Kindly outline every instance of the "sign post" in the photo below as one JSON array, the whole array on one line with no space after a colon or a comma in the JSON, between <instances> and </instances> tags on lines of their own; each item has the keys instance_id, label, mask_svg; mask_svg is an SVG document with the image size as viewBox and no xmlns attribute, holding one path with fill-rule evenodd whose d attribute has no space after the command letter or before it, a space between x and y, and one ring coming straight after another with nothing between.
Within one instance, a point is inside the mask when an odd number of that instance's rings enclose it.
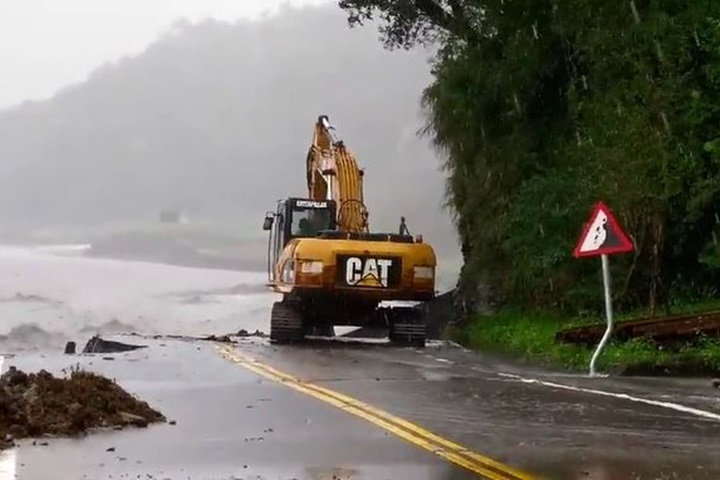
<instances>
[{"instance_id":1,"label":"sign post","mask_svg":"<svg viewBox=\"0 0 720 480\"><path fill-rule=\"evenodd\" d=\"M601 351L605 346L611 336L613 325L613 318L611 280L608 255L631 252L634 248L632 241L619 225L615 218L604 203L598 201L588 221L585 225L573 253L574 258L601 257L603 284L607 326L604 334L593 354L590 364L590 376L596 376L595 365Z\"/></svg>"}]
</instances>

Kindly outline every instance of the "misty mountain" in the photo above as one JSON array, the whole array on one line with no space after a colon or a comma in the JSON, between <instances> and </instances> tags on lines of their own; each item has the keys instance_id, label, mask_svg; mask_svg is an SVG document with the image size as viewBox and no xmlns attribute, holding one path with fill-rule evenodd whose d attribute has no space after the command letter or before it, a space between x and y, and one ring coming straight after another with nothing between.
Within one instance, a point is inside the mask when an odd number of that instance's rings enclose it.
<instances>
[{"instance_id":1,"label":"misty mountain","mask_svg":"<svg viewBox=\"0 0 720 480\"><path fill-rule=\"evenodd\" d=\"M444 250L455 249L455 235L447 213L440 210L444 186L438 155L415 132L423 125L419 104L422 89L431 81L426 51L384 51L373 28L348 29L343 11L331 6L322 8L287 9L279 15L258 22L178 24L139 55L101 66L84 82L64 89L48 101L26 103L0 114L0 225L59 226L156 220L159 211L172 205L186 209L192 218L226 220L259 232L263 215L281 197L306 194L304 163L316 116L327 113L366 171L366 197L372 229L396 230L400 215L405 215L412 233L421 233Z\"/></svg>"}]
</instances>

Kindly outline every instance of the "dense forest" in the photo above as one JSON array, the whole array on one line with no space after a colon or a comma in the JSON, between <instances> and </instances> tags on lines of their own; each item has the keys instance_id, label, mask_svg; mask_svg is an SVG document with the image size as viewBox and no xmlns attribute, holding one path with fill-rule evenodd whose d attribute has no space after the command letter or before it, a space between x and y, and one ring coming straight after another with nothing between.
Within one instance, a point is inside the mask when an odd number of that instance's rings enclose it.
<instances>
[{"instance_id":1,"label":"dense forest","mask_svg":"<svg viewBox=\"0 0 720 480\"><path fill-rule=\"evenodd\" d=\"M461 0L419 1L343 0L338 3L352 28L379 19L383 45L389 49L413 49L428 43L440 47L433 61L433 79L422 95L428 120L425 132L443 154L447 179L447 196L462 243L464 265L458 290L467 307L474 308L482 301L527 308L551 308L575 313L600 308L600 260L575 260L572 248L596 200L607 204L633 240L636 252L611 258L616 301L623 308L645 307L653 314L670 305L715 296L720 276L717 238L720 185L720 2L709 0Z\"/></svg>"}]
</instances>

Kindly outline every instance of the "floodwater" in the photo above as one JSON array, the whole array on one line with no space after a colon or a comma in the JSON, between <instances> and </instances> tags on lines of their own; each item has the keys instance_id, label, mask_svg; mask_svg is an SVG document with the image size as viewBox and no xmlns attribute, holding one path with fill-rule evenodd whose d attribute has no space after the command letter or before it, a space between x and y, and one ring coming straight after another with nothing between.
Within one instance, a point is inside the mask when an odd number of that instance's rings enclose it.
<instances>
[{"instance_id":1,"label":"floodwater","mask_svg":"<svg viewBox=\"0 0 720 480\"><path fill-rule=\"evenodd\" d=\"M267 332L271 303L277 297L264 287L266 274L179 267L170 265L83 257L81 245L37 248L0 247L0 352L42 348L62 348L67 340L75 340L80 348L94 333L117 332L134 332L151 334L204 335L236 332L241 328L251 332L258 330Z\"/></svg>"}]
</instances>

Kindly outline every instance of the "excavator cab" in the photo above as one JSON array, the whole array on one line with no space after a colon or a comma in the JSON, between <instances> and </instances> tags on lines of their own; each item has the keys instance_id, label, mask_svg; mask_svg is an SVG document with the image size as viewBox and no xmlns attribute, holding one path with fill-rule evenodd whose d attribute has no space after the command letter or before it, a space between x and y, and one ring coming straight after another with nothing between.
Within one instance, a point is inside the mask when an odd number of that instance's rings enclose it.
<instances>
[{"instance_id":1,"label":"excavator cab","mask_svg":"<svg viewBox=\"0 0 720 480\"><path fill-rule=\"evenodd\" d=\"M317 201L309 199L293 197L279 201L275 212L267 212L263 224L263 230L271 232L268 239L268 273L272 269L282 250L290 240L297 238L311 238L316 237L325 232L336 230L336 202L332 200Z\"/></svg>"},{"instance_id":2,"label":"excavator cab","mask_svg":"<svg viewBox=\"0 0 720 480\"><path fill-rule=\"evenodd\" d=\"M335 213L336 209L335 201L330 200L320 201L298 198L289 198L285 200L279 201L276 212L268 212L263 223L263 230L271 231L271 235L279 237L279 244L284 247L292 238L305 238L316 237L322 232L336 229Z\"/></svg>"}]
</instances>

